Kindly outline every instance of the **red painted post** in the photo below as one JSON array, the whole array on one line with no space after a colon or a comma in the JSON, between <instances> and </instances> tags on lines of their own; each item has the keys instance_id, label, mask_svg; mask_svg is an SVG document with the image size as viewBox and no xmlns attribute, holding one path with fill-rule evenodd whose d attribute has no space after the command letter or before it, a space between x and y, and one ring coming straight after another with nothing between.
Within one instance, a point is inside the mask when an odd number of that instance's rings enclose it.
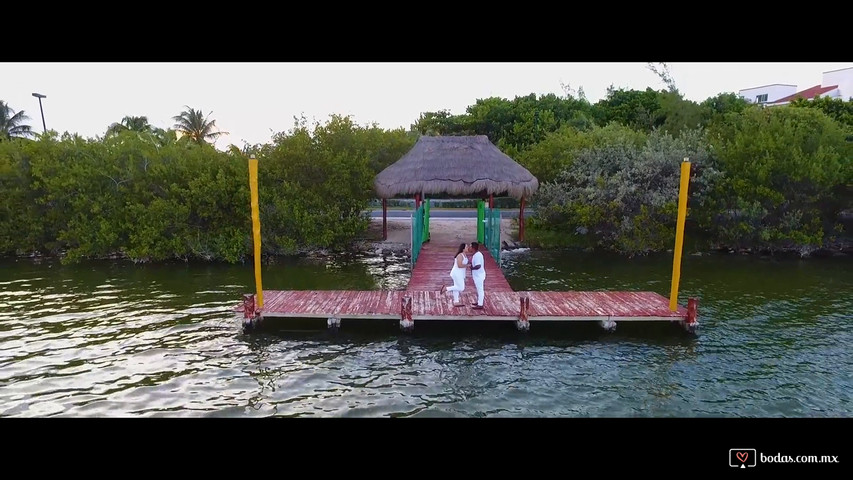
<instances>
[{"instance_id":1,"label":"red painted post","mask_svg":"<svg viewBox=\"0 0 853 480\"><path fill-rule=\"evenodd\" d=\"M400 324L401 328L405 330L409 330L413 328L412 311L412 298L407 295L401 298L401 319Z\"/></svg>"},{"instance_id":2,"label":"red painted post","mask_svg":"<svg viewBox=\"0 0 853 480\"><path fill-rule=\"evenodd\" d=\"M243 294L243 303L244 319L253 319L255 316L255 300L254 295L250 294Z\"/></svg>"},{"instance_id":3,"label":"red painted post","mask_svg":"<svg viewBox=\"0 0 853 480\"><path fill-rule=\"evenodd\" d=\"M520 296L520 309L519 316L516 322L516 326L518 330L523 331L529 331L530 327L528 314L529 304L529 297L525 296Z\"/></svg>"},{"instance_id":4,"label":"red painted post","mask_svg":"<svg viewBox=\"0 0 853 480\"><path fill-rule=\"evenodd\" d=\"M520 202L519 221L519 241L522 242L524 241L524 207L525 203L522 195Z\"/></svg>"},{"instance_id":5,"label":"red painted post","mask_svg":"<svg viewBox=\"0 0 853 480\"><path fill-rule=\"evenodd\" d=\"M412 316L413 304L412 299L410 296L407 304L407 308L406 313L408 321L412 321Z\"/></svg>"},{"instance_id":6,"label":"red painted post","mask_svg":"<svg viewBox=\"0 0 853 480\"><path fill-rule=\"evenodd\" d=\"M698 299L694 298L689 298L687 306L687 315L686 322L688 326L695 325L697 321Z\"/></svg>"},{"instance_id":7,"label":"red painted post","mask_svg":"<svg viewBox=\"0 0 853 480\"><path fill-rule=\"evenodd\" d=\"M415 194L415 209L417 210L420 206L420 194Z\"/></svg>"},{"instance_id":8,"label":"red painted post","mask_svg":"<svg viewBox=\"0 0 853 480\"><path fill-rule=\"evenodd\" d=\"M490 209L494 208L494 201L493 194L490 194L489 197L489 207Z\"/></svg>"},{"instance_id":9,"label":"red painted post","mask_svg":"<svg viewBox=\"0 0 853 480\"><path fill-rule=\"evenodd\" d=\"M383 240L387 240L387 199L383 197L382 201L383 217Z\"/></svg>"}]
</instances>

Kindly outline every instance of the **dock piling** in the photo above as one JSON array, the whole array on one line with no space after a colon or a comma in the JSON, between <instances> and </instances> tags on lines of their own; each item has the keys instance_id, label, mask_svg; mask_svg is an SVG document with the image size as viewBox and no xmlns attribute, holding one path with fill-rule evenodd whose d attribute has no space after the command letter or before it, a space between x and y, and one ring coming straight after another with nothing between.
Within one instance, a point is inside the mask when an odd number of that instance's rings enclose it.
<instances>
[{"instance_id":1,"label":"dock piling","mask_svg":"<svg viewBox=\"0 0 853 480\"><path fill-rule=\"evenodd\" d=\"M403 295L401 302L401 313L400 328L404 331L410 331L414 328L414 323L412 319L412 297L408 295Z\"/></svg>"},{"instance_id":2,"label":"dock piling","mask_svg":"<svg viewBox=\"0 0 853 480\"><path fill-rule=\"evenodd\" d=\"M529 305L529 297L525 295L520 297L520 310L518 318L516 322L516 326L519 331L529 331L530 327L529 319L528 315Z\"/></svg>"},{"instance_id":3,"label":"dock piling","mask_svg":"<svg viewBox=\"0 0 853 480\"><path fill-rule=\"evenodd\" d=\"M258 326L261 320L260 311L256 306L255 295L251 294L243 294L243 331L249 331Z\"/></svg>"},{"instance_id":4,"label":"dock piling","mask_svg":"<svg viewBox=\"0 0 853 480\"><path fill-rule=\"evenodd\" d=\"M683 321L683 325L688 332L694 333L698 327L697 310L698 312L698 299L694 298L689 298L687 306L687 318Z\"/></svg>"}]
</instances>

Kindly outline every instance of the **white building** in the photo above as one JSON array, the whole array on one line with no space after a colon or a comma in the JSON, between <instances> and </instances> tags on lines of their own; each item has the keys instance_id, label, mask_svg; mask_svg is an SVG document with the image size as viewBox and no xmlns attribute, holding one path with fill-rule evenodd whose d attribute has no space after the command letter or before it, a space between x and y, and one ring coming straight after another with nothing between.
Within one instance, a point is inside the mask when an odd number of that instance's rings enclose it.
<instances>
[{"instance_id":1,"label":"white building","mask_svg":"<svg viewBox=\"0 0 853 480\"><path fill-rule=\"evenodd\" d=\"M745 89L739 91L740 96L751 103L764 104L773 102L777 100L795 93L797 86L788 84L771 84L762 86Z\"/></svg>"},{"instance_id":2,"label":"white building","mask_svg":"<svg viewBox=\"0 0 853 480\"><path fill-rule=\"evenodd\" d=\"M832 98L841 98L846 101L853 99L853 67L849 67L847 68L823 72L822 85L836 85L838 89L837 94L839 96Z\"/></svg>"},{"instance_id":3,"label":"white building","mask_svg":"<svg viewBox=\"0 0 853 480\"><path fill-rule=\"evenodd\" d=\"M823 72L821 83L798 92L795 85L775 84L747 89L739 91L739 95L748 101L769 106L785 105L797 98L812 100L817 97L841 98L846 101L853 100L853 67Z\"/></svg>"}]
</instances>

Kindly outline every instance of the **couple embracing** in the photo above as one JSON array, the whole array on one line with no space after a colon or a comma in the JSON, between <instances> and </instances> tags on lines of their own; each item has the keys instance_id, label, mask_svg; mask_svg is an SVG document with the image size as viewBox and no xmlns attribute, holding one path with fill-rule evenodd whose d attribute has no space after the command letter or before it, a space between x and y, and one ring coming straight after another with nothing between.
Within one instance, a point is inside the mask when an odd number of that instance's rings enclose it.
<instances>
[{"instance_id":1,"label":"couple embracing","mask_svg":"<svg viewBox=\"0 0 853 480\"><path fill-rule=\"evenodd\" d=\"M479 242L473 242L470 244L460 244L459 248L455 256L453 266L451 270L450 275L453 281L453 286L449 287L442 285L441 292L450 291L453 295L453 305L457 307L465 305L460 300L460 293L464 291L465 276L468 268L472 270L472 276L477 292L477 303L472 304L472 309L483 309L484 297L484 282L486 276L484 266L483 256L479 249ZM468 254L474 252L469 265Z\"/></svg>"}]
</instances>

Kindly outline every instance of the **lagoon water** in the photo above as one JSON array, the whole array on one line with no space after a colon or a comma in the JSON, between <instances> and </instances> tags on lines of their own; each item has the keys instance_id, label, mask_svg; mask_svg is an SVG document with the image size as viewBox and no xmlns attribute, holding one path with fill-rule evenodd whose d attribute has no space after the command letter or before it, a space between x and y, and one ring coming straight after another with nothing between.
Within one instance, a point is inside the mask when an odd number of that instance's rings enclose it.
<instances>
[{"instance_id":1,"label":"lagoon water","mask_svg":"<svg viewBox=\"0 0 853 480\"><path fill-rule=\"evenodd\" d=\"M685 256L680 299L699 297L700 329L695 337L670 324L621 325L611 334L592 323L549 328L533 322L530 333L517 333L510 323L485 329L422 328L405 335L394 328L365 330L343 326L339 332L317 331L294 332L274 327L245 335L232 308L253 288L252 265L145 265L103 261L65 267L56 261L0 260L0 416L310 416L759 417L845 417L853 414L853 258L815 259L773 259L733 255ZM515 290L651 290L668 296L672 258L665 255L631 259L562 251L524 251L504 254L503 268ZM408 262L404 258L365 256L326 261L282 260L264 268L264 286L271 289L364 289L401 288L408 282Z\"/></svg>"}]
</instances>

